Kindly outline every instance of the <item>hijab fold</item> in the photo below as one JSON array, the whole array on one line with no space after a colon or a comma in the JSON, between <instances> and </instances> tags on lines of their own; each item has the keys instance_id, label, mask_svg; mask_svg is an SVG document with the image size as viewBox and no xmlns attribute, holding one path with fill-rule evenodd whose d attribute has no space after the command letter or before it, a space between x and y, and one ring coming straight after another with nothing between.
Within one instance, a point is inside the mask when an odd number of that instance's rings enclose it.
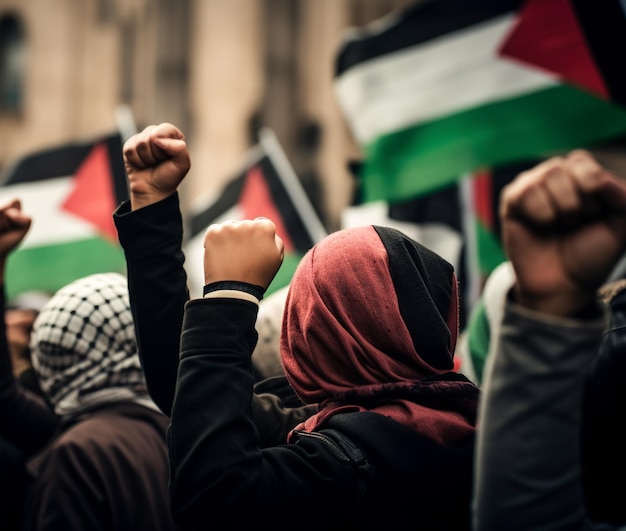
<instances>
[{"instance_id":1,"label":"hijab fold","mask_svg":"<svg viewBox=\"0 0 626 531\"><path fill-rule=\"evenodd\" d=\"M365 226L336 231L314 246L301 261L291 282L286 302L281 340L281 356L287 376L296 393L307 403L319 403L319 411L297 428L312 431L321 428L332 415L349 411L370 411L385 415L444 445L454 445L474 432L478 389L465 378L453 371L453 357L459 328L457 280L452 266L441 257L397 230L389 227Z\"/></svg>"}]
</instances>

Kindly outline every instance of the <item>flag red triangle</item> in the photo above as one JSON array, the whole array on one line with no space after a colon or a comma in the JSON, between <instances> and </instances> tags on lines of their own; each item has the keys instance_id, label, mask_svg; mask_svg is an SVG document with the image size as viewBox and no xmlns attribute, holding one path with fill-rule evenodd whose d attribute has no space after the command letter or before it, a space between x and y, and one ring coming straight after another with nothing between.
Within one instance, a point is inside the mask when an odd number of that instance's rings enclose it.
<instances>
[{"instance_id":1,"label":"flag red triangle","mask_svg":"<svg viewBox=\"0 0 626 531\"><path fill-rule=\"evenodd\" d=\"M493 230L495 225L493 205L493 191L492 176L489 170L486 169L475 173L472 180L473 188L474 212L477 217L488 230Z\"/></svg>"},{"instance_id":2,"label":"flag red triangle","mask_svg":"<svg viewBox=\"0 0 626 531\"><path fill-rule=\"evenodd\" d=\"M105 144L96 144L74 174L73 189L62 205L62 209L93 224L104 237L117 241L117 233L112 218L112 214L116 206L111 167L107 148Z\"/></svg>"},{"instance_id":3,"label":"flag red triangle","mask_svg":"<svg viewBox=\"0 0 626 531\"><path fill-rule=\"evenodd\" d=\"M555 74L561 79L606 99L610 98L609 93L598 68L591 54L585 38L569 0L529 0L520 12L518 20L500 48L500 54Z\"/></svg>"},{"instance_id":4,"label":"flag red triangle","mask_svg":"<svg viewBox=\"0 0 626 531\"><path fill-rule=\"evenodd\" d=\"M243 219L253 219L257 217L265 217L271 219L276 226L276 232L280 236L284 243L285 252L291 253L295 251L295 247L289 236L289 232L286 229L283 219L277 206L274 202L262 172L258 166L254 166L248 171L242 191L240 196L238 205L242 213Z\"/></svg>"}]
</instances>

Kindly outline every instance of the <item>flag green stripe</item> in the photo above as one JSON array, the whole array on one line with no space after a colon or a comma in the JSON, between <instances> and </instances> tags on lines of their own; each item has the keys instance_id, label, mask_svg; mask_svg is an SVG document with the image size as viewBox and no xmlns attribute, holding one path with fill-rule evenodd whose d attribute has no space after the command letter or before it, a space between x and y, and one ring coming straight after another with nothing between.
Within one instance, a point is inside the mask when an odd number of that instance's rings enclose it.
<instances>
[{"instance_id":1,"label":"flag green stripe","mask_svg":"<svg viewBox=\"0 0 626 531\"><path fill-rule=\"evenodd\" d=\"M304 254L300 253L286 253L283 262L273 280L266 291L264 298L286 286L290 283L296 269Z\"/></svg>"},{"instance_id":2,"label":"flag green stripe","mask_svg":"<svg viewBox=\"0 0 626 531\"><path fill-rule=\"evenodd\" d=\"M557 86L519 97L486 105L379 137L366 147L363 180L365 201L385 200L396 201L418 196L453 183L467 173L485 166L493 166L525 159L545 156L558 151L588 146L604 139L626 132L626 109L610 104L589 94L567 86Z\"/></svg>"},{"instance_id":3,"label":"flag green stripe","mask_svg":"<svg viewBox=\"0 0 626 531\"><path fill-rule=\"evenodd\" d=\"M359 145L365 145L379 137L417 124L431 121L483 105L532 93L561 84L556 77L544 71L524 66L498 56L496 51L509 32L514 21L513 16L508 16L456 34L449 35L431 44L416 47L384 56L375 61L358 65L335 80L336 94Z\"/></svg>"},{"instance_id":4,"label":"flag green stripe","mask_svg":"<svg viewBox=\"0 0 626 531\"><path fill-rule=\"evenodd\" d=\"M74 280L93 273L114 271L125 274L126 270L125 256L120 246L99 238L74 241L69 243L20 249L9 256L6 275L6 292L9 299L21 292L29 290L43 290L51 293Z\"/></svg>"}]
</instances>

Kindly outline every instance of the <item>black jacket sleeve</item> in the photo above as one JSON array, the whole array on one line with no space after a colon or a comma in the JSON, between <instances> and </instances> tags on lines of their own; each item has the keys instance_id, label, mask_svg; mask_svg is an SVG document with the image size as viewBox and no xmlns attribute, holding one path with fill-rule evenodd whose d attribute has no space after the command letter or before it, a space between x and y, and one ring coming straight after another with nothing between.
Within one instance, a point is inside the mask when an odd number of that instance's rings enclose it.
<instances>
[{"instance_id":1,"label":"black jacket sleeve","mask_svg":"<svg viewBox=\"0 0 626 531\"><path fill-rule=\"evenodd\" d=\"M126 259L130 300L135 326L139 353L151 398L168 417L171 411L177 375L179 343L184 305L189 296L182 248L183 226L177 193L164 200L136 211L131 211L129 202L122 203L114 213L114 220Z\"/></svg>"},{"instance_id":2,"label":"black jacket sleeve","mask_svg":"<svg viewBox=\"0 0 626 531\"><path fill-rule=\"evenodd\" d=\"M170 458L170 491L173 515L183 530L205 529L208 520L215 529L280 529L290 527L314 506L316 515L307 515L308 525L313 521L326 521L329 508L346 502L357 481L358 468L347 457L337 458L332 448L320 442L321 436L304 438L297 444L283 444L262 450L258 431L259 421L252 418L251 401L254 405L253 385L254 381L250 358L258 336L254 327L258 307L252 302L232 298L214 298L187 302L181 344L181 357L175 398L168 435Z\"/></svg>"}]
</instances>

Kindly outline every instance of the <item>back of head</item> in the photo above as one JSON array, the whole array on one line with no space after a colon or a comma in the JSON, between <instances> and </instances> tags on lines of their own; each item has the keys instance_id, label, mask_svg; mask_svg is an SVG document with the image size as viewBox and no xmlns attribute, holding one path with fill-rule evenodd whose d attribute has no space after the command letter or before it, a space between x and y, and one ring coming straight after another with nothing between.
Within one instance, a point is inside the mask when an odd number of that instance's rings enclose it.
<instances>
[{"instance_id":1,"label":"back of head","mask_svg":"<svg viewBox=\"0 0 626 531\"><path fill-rule=\"evenodd\" d=\"M458 329L458 303L456 279L452 266L441 257L397 230L387 227L363 226L335 232L313 247L300 263L291 282L286 304L281 341L281 354L286 372L297 393L308 403L316 403L359 386L368 386L390 382L407 382L449 371L453 368L452 360Z\"/></svg>"},{"instance_id":2,"label":"back of head","mask_svg":"<svg viewBox=\"0 0 626 531\"><path fill-rule=\"evenodd\" d=\"M31 339L33 365L38 375L41 388L58 414L62 415L76 412L96 403L146 396L146 386L137 350L133 320L131 311L126 277L117 273L93 274L75 281L58 290L41 310L34 324Z\"/></svg>"}]
</instances>

